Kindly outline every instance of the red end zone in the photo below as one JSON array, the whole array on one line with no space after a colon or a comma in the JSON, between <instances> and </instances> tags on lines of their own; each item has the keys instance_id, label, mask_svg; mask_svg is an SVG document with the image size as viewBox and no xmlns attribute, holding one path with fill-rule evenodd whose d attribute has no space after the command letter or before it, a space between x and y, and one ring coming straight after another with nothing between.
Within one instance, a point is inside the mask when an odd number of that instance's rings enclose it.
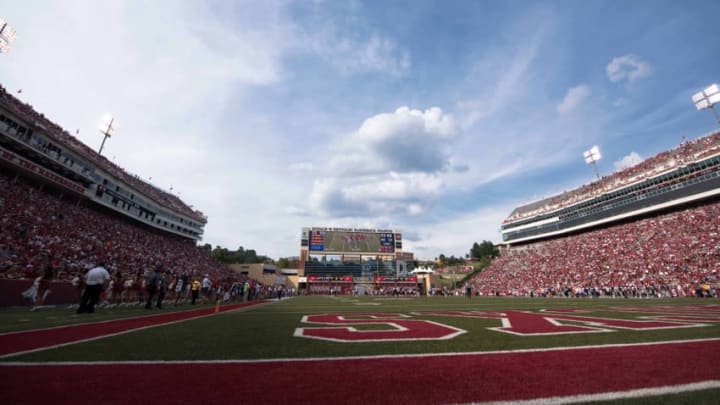
<instances>
[{"instance_id":1,"label":"red end zone","mask_svg":"<svg viewBox=\"0 0 720 405\"><path fill-rule=\"evenodd\" d=\"M50 365L10 364L0 366L0 391L6 403L62 401L77 403L132 403L201 401L212 403L302 403L325 404L350 403L411 403L415 404L505 401L586 395L652 388L660 388L709 381L714 388L720 386L720 339L709 340L632 345L450 355L406 356L349 359L239 362L193 362ZM623 396L610 394L609 398Z\"/></svg>"}]
</instances>

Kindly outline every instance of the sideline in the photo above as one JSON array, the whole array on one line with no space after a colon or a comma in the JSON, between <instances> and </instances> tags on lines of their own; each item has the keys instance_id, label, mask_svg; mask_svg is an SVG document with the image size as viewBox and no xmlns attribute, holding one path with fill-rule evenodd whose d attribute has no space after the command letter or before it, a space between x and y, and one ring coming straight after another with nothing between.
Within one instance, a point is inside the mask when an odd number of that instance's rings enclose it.
<instances>
[{"instance_id":1,"label":"sideline","mask_svg":"<svg viewBox=\"0 0 720 405\"><path fill-rule=\"evenodd\" d=\"M272 303L272 301L259 301L255 302L225 305L220 307L216 314L214 307L196 309L159 314L145 315L134 317L88 323L68 325L28 331L14 332L0 335L0 359L91 341L155 327L167 325L208 316L216 315Z\"/></svg>"}]
</instances>

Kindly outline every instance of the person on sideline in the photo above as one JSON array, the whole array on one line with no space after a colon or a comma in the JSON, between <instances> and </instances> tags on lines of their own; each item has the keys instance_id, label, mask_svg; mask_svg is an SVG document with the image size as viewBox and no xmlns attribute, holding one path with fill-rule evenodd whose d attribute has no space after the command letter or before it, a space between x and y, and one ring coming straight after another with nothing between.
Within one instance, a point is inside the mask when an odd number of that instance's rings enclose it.
<instances>
[{"instance_id":1,"label":"person on sideline","mask_svg":"<svg viewBox=\"0 0 720 405\"><path fill-rule=\"evenodd\" d=\"M191 305L195 305L201 288L201 284L200 280L196 279L194 279L191 284Z\"/></svg>"},{"instance_id":2,"label":"person on sideline","mask_svg":"<svg viewBox=\"0 0 720 405\"><path fill-rule=\"evenodd\" d=\"M105 268L105 263L101 260L95 268L89 270L85 276L85 288L82 295L80 305L76 313L94 313L94 309L99 300L100 295L104 286L110 281L110 274Z\"/></svg>"},{"instance_id":3,"label":"person on sideline","mask_svg":"<svg viewBox=\"0 0 720 405\"><path fill-rule=\"evenodd\" d=\"M162 301L165 295L166 283L164 272L161 266L156 266L153 271L153 273L149 276L147 286L147 293L148 295L145 309L151 309L153 302L153 298L157 296L156 306L158 309L162 309Z\"/></svg>"}]
</instances>

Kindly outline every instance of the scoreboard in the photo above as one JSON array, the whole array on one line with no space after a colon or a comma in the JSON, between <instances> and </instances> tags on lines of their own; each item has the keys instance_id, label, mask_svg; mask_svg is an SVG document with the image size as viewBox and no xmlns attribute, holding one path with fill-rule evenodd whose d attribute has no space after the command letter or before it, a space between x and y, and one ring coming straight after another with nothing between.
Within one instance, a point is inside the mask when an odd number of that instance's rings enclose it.
<instances>
[{"instance_id":1,"label":"scoreboard","mask_svg":"<svg viewBox=\"0 0 720 405\"><path fill-rule=\"evenodd\" d=\"M301 245L304 249L306 246L310 253L327 254L394 254L397 250L401 250L402 239L400 234L392 230L363 229L349 228L322 228L315 227L311 228L303 228Z\"/></svg>"},{"instance_id":2,"label":"scoreboard","mask_svg":"<svg viewBox=\"0 0 720 405\"><path fill-rule=\"evenodd\" d=\"M310 251L320 251L324 250L325 235L324 231L310 231Z\"/></svg>"}]
</instances>

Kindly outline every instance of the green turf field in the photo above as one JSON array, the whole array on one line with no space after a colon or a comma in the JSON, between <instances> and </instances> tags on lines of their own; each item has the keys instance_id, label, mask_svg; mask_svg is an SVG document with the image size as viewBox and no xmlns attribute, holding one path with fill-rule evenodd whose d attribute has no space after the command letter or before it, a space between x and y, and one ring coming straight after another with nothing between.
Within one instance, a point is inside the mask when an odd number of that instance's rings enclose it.
<instances>
[{"instance_id":1,"label":"green turf field","mask_svg":"<svg viewBox=\"0 0 720 405\"><path fill-rule=\"evenodd\" d=\"M449 340L432 341L343 343L316 340L292 336L296 328L313 325L301 324L301 318L306 315L329 313L404 313L444 310L503 310L514 309L535 311L553 308L583 308L589 310L587 315L629 319L637 319L638 313L610 313L601 309L609 306L641 306L710 304L715 302L695 300L608 300L481 298L449 297L400 299L364 297L297 297L290 299L154 328L138 331L85 343L13 357L17 361L104 360L199 360L321 357L391 354L465 352L626 343L720 337L720 323L693 328L638 331L620 329L607 333L571 334L552 336L516 336L487 329L501 326L500 320L438 316L414 316L462 329L468 332ZM98 321L159 313L136 309L102 309L90 316L80 316L67 309L59 309L30 312L26 310L4 310L0 315L3 332L47 327L81 322ZM384 325L356 325L357 329L384 329ZM186 306L177 309L190 309Z\"/></svg>"},{"instance_id":2,"label":"green turf field","mask_svg":"<svg viewBox=\"0 0 720 405\"><path fill-rule=\"evenodd\" d=\"M659 306L674 307L715 305L715 309L708 308L706 316L718 317L717 301L692 299L650 300L487 298L442 297L426 298L342 297L315 296L273 301L260 305L74 344L0 359L5 362L148 361L288 359L408 354L457 353L651 342L675 340L689 340L720 337L720 322L709 322L700 327L652 330L633 330L615 329L611 332L570 334L547 336L518 336L489 329L502 326L500 320L427 315L422 311L497 311L518 310L535 312L554 309L580 308L586 311L582 315L619 319L639 319L653 308ZM342 343L294 336L296 328L315 326L302 323L302 317L317 314L346 314L347 318L369 313L411 314L411 319L428 320L461 329L467 332L448 340ZM69 308L46 309L32 312L25 308L3 309L0 313L0 333L37 329L82 323L100 322L204 307L185 305L167 309L147 311L141 308L122 308L100 309L94 314L77 315ZM598 403L640 404L712 404L720 393L720 388L665 395L625 399ZM384 324L354 325L357 330L381 330L391 328ZM608 307L638 307L646 313L615 312ZM696 315L704 315L700 309ZM575 322L563 322L571 326Z\"/></svg>"}]
</instances>

